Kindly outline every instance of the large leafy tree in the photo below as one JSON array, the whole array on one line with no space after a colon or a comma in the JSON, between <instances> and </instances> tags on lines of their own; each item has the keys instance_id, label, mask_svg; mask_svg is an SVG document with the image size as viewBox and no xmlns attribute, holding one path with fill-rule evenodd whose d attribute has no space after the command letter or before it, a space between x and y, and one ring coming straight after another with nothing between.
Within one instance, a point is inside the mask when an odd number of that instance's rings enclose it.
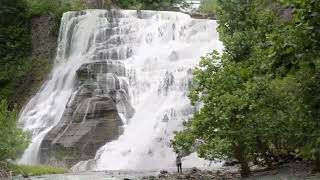
<instances>
[{"instance_id":1,"label":"large leafy tree","mask_svg":"<svg viewBox=\"0 0 320 180\"><path fill-rule=\"evenodd\" d=\"M225 49L220 57L216 52L202 58L198 68L194 69L194 78L193 87L190 93L190 98L192 103L202 102L201 108L196 112L184 131L177 133L173 143L174 148L181 151L190 151L196 148L200 156L209 159L232 157L236 158L240 163L242 176L248 176L250 172L249 161L272 166L273 162L285 155L294 152L299 156L315 161L315 170L319 171L320 155L319 112L319 53L319 1L301 1L297 0L277 1L247 0L243 1L237 0L227 1L219 0L217 9L219 24L220 40L224 43Z\"/></svg>"},{"instance_id":2,"label":"large leafy tree","mask_svg":"<svg viewBox=\"0 0 320 180\"><path fill-rule=\"evenodd\" d=\"M320 80L320 57L319 53L320 49L320 1L314 0L286 0L285 2L294 7L293 22L290 28L289 35L285 36L284 37L285 42L289 42L282 48L287 53L287 61L279 61L282 63L290 64L290 70L294 68L297 69L295 73L297 77L302 77L301 82L302 86L305 91L303 95L304 99L304 104L309 107L309 110L312 114L312 120L313 128L308 129L309 136L304 147L301 152L307 158L315 161L315 171L320 173L320 99L320 88L319 84ZM280 60L279 53L274 56Z\"/></svg>"}]
</instances>

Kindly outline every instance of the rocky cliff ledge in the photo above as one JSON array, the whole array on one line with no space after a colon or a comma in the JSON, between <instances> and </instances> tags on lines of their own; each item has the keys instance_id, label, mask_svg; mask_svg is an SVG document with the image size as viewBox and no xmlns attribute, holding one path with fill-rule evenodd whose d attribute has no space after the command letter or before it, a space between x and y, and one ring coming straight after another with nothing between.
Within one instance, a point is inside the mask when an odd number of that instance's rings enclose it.
<instances>
[{"instance_id":1,"label":"rocky cliff ledge","mask_svg":"<svg viewBox=\"0 0 320 180\"><path fill-rule=\"evenodd\" d=\"M216 15L212 13L208 13L194 12L191 12L186 14L189 14L192 18L197 19L206 19L217 20L217 19Z\"/></svg>"},{"instance_id":2,"label":"rocky cliff ledge","mask_svg":"<svg viewBox=\"0 0 320 180\"><path fill-rule=\"evenodd\" d=\"M94 62L82 65L77 72L77 84L74 89L74 93L70 98L60 123L47 134L42 142L40 151L41 163L69 167L80 161L94 158L96 151L105 144L117 138L122 132L122 121L119 114L121 114L125 117L129 118L133 115L134 111L128 100L127 93L127 84L122 77L125 75L125 69L119 61L103 61L99 62Z\"/></svg>"}]
</instances>

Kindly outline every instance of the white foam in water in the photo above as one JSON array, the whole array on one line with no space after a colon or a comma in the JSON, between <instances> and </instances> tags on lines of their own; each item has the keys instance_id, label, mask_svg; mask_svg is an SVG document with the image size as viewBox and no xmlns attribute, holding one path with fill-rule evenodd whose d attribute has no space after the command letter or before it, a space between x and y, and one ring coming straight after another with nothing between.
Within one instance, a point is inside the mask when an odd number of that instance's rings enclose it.
<instances>
[{"instance_id":1,"label":"white foam in water","mask_svg":"<svg viewBox=\"0 0 320 180\"><path fill-rule=\"evenodd\" d=\"M203 20L193 19L188 15L176 12L137 11L129 10L110 12L103 10L88 10L81 13L69 12L64 14L60 31L58 50L54 68L51 77L37 94L29 102L20 115L19 121L25 130L31 131L33 135L32 142L21 158L19 162L28 164L37 163L37 152L44 136L52 127L58 124L67 103L73 91L76 71L82 64L95 60L111 61L108 55L100 57L99 53L108 51L107 47L112 46L104 39L115 39L119 42L116 47L112 47L112 51L116 51L117 57L116 61L123 63L126 68L126 75L123 80L129 82L129 88L131 103L135 110L134 116L126 120L124 115L120 114L124 123L124 133L118 139L107 144L99 149L94 159L79 163L72 169L77 170L134 170L168 168L174 167L175 155L170 145L170 141L173 137L173 132L182 129L182 122L189 119L192 115L193 109L187 97L188 91L192 78L191 69L199 63L200 56L210 52L214 49L221 50L223 45L218 41L217 24L212 20ZM185 166L207 166L208 162L198 158L193 154L185 160ZM112 25L116 33L104 34L110 38L101 38L101 32ZM124 108L117 104L119 111Z\"/></svg>"}]
</instances>

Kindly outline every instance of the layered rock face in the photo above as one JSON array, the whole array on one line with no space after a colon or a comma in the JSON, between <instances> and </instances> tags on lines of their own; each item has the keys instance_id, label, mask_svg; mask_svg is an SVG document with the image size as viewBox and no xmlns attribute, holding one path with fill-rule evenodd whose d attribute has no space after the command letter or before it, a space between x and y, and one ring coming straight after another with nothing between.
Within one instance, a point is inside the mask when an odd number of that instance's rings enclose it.
<instances>
[{"instance_id":1,"label":"layered rock face","mask_svg":"<svg viewBox=\"0 0 320 180\"><path fill-rule=\"evenodd\" d=\"M77 72L77 83L75 90L66 107L65 111L59 124L49 131L42 143L40 151L40 159L41 163L63 166L72 166L80 160L86 160L94 157L97 150L107 142L114 140L122 133L122 121L118 113L131 117L134 111L127 99L128 88L125 80L121 79L125 74L125 70L123 66L117 62L100 61L81 65Z\"/></svg>"}]
</instances>

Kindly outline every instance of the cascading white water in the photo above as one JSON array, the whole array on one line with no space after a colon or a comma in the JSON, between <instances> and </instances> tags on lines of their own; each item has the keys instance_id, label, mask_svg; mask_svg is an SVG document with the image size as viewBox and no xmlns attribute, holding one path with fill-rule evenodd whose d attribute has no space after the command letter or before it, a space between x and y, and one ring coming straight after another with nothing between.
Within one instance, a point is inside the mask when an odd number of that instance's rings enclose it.
<instances>
[{"instance_id":1,"label":"cascading white water","mask_svg":"<svg viewBox=\"0 0 320 180\"><path fill-rule=\"evenodd\" d=\"M19 122L25 131L31 132L32 138L32 142L18 161L18 163L27 164L35 164L39 163L39 159L38 155L40 146L43 138L54 126L58 124L65 109L68 100L71 96L75 80L76 70L84 63L88 61L90 54L92 54L89 42L91 33L94 33L94 30L99 28L99 24L96 22L100 19L95 16L89 16L86 21L80 21L83 14L82 12L69 12L64 14L61 24L57 53L53 70L49 78L39 91L29 102L24 108L19 117Z\"/></svg>"},{"instance_id":2,"label":"cascading white water","mask_svg":"<svg viewBox=\"0 0 320 180\"><path fill-rule=\"evenodd\" d=\"M116 54L116 60L122 63L127 70L123 82L129 82L130 101L135 110L133 117L129 119L122 113L125 105L120 104L116 105L124 123L124 133L116 140L111 142L100 148L93 160L78 163L73 169L86 170L91 169L95 170L146 169L155 169L174 166L175 155L170 146L170 141L175 130L181 130L183 121L187 120L192 116L193 108L189 102L187 95L192 76L191 69L196 66L201 56L215 49L221 50L222 45L218 40L218 34L216 30L216 22L212 20L203 20L193 19L188 15L182 13L172 12L139 11L127 10L120 11L114 14L117 21L114 28L118 33L100 34L110 26L110 20L106 10L88 10L83 12L69 12L64 14L60 31L59 43L55 66L50 78L36 96L32 98L20 115L20 121L25 130L30 130L33 136L31 144L20 159L20 163L37 163L37 155L42 139L51 128L58 124L67 103L72 94L75 81L75 74L81 65L96 60L112 61L112 54ZM186 163L192 165L196 158L190 156ZM113 43L111 49L108 41ZM102 36L112 36L106 39Z\"/></svg>"}]
</instances>

